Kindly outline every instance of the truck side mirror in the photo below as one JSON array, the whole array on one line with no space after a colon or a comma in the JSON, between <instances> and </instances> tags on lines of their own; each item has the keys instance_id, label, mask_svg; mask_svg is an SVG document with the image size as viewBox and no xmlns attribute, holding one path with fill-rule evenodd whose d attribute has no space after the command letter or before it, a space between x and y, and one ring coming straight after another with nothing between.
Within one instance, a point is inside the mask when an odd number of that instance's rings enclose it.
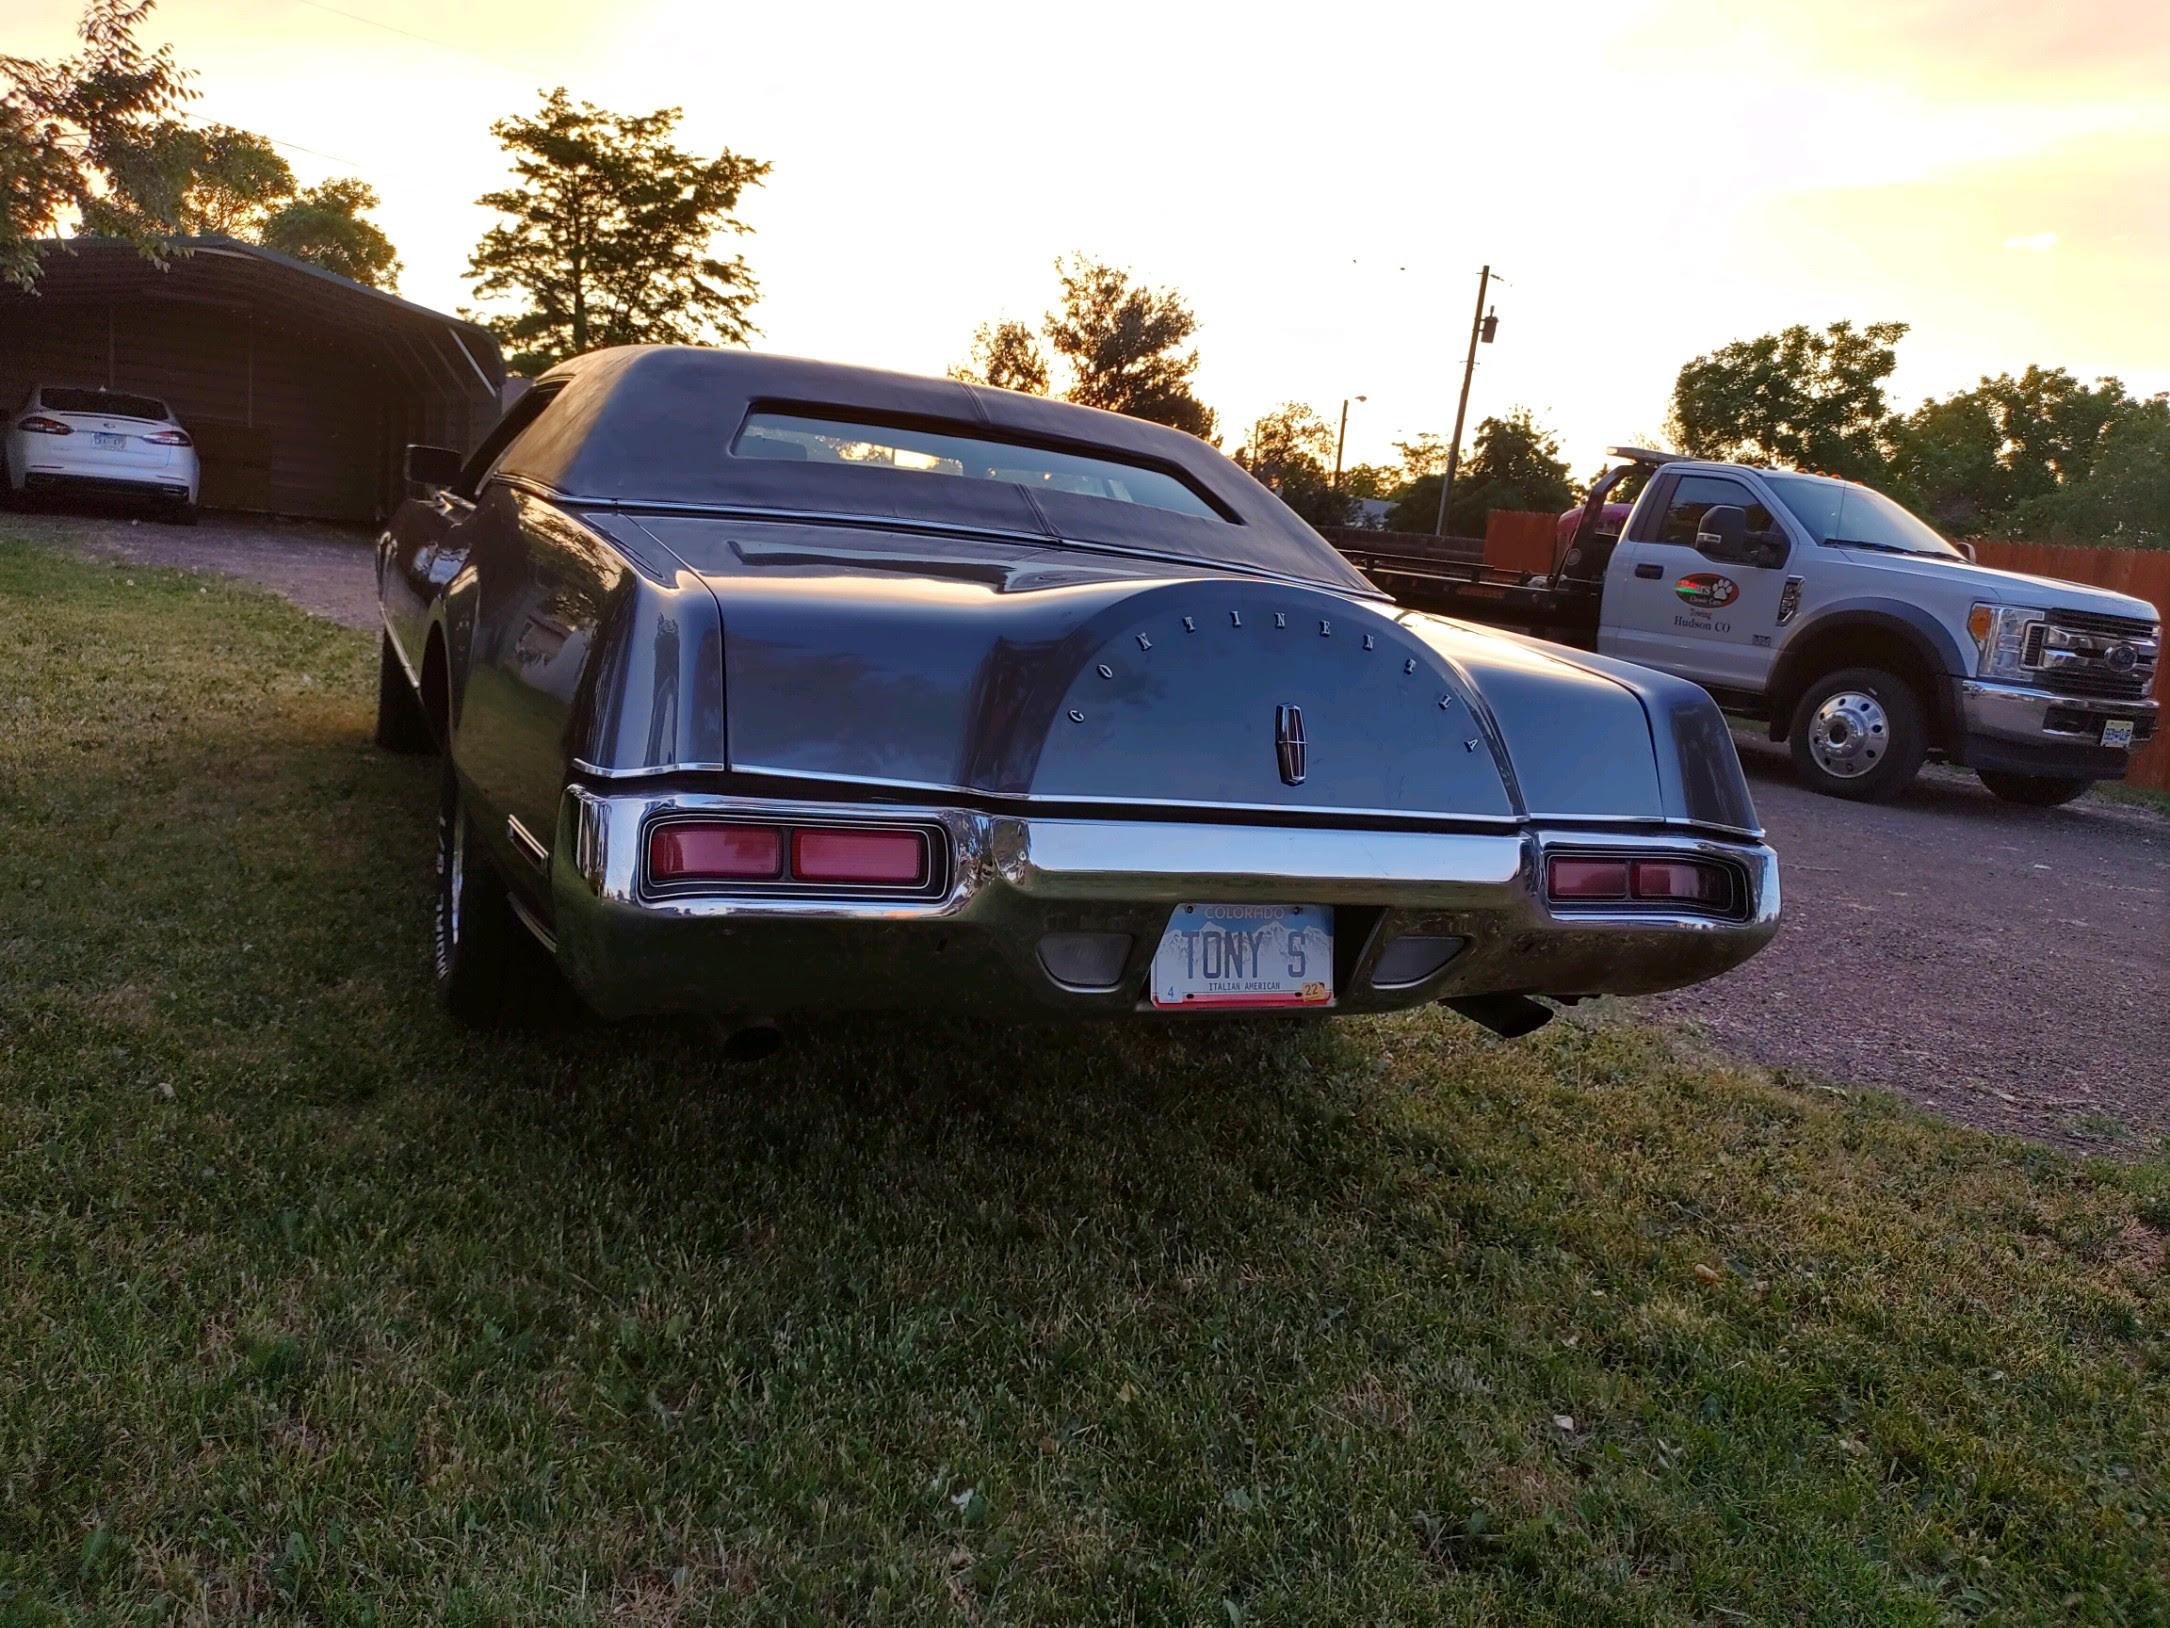
<instances>
[{"instance_id":1,"label":"truck side mirror","mask_svg":"<svg viewBox=\"0 0 2170 1628\"><path fill-rule=\"evenodd\" d=\"M1741 507L1733 505L1713 505L1705 510L1699 521L1695 544L1697 551L1713 559L1731 563L1749 563L1746 515Z\"/></svg>"},{"instance_id":2,"label":"truck side mirror","mask_svg":"<svg viewBox=\"0 0 2170 1628\"><path fill-rule=\"evenodd\" d=\"M1967 562L1976 562L1978 557L1975 545L1971 541L1960 540L1952 544Z\"/></svg>"},{"instance_id":3,"label":"truck side mirror","mask_svg":"<svg viewBox=\"0 0 2170 1628\"><path fill-rule=\"evenodd\" d=\"M443 488L454 484L459 478L465 460L452 448L423 444L408 444L404 450L403 471L405 480L410 484L431 488Z\"/></svg>"}]
</instances>

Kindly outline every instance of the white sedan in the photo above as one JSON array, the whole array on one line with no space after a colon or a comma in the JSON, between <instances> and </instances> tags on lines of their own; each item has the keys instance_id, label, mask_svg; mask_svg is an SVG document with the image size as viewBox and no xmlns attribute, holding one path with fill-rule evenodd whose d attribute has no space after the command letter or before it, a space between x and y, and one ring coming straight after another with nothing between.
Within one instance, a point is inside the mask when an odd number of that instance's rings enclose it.
<instances>
[{"instance_id":1,"label":"white sedan","mask_svg":"<svg viewBox=\"0 0 2170 1628\"><path fill-rule=\"evenodd\" d=\"M8 497L17 501L41 489L154 500L170 518L185 524L195 522L200 470L194 442L163 401L146 396L98 389L46 385L33 387L6 422L4 447Z\"/></svg>"}]
</instances>

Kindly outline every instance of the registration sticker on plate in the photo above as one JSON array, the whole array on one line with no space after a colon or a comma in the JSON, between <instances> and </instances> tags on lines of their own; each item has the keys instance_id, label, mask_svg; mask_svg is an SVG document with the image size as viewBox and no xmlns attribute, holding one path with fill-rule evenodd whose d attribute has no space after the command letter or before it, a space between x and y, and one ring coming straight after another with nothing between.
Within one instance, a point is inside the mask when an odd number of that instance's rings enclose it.
<instances>
[{"instance_id":1,"label":"registration sticker on plate","mask_svg":"<svg viewBox=\"0 0 2170 1628\"><path fill-rule=\"evenodd\" d=\"M128 438L125 434L98 432L94 432L92 438L94 448L121 450L127 447Z\"/></svg>"},{"instance_id":2,"label":"registration sticker on plate","mask_svg":"<svg viewBox=\"0 0 2170 1628\"><path fill-rule=\"evenodd\" d=\"M2101 743L2104 747L2131 747L2134 737L2134 721L2130 719L2105 720L2102 728Z\"/></svg>"},{"instance_id":3,"label":"registration sticker on plate","mask_svg":"<svg viewBox=\"0 0 2170 1628\"><path fill-rule=\"evenodd\" d=\"M1195 903L1180 905L1172 914L1152 964L1151 996L1154 1006L1166 1009L1321 1007L1332 1005L1332 910L1322 906Z\"/></svg>"}]
</instances>

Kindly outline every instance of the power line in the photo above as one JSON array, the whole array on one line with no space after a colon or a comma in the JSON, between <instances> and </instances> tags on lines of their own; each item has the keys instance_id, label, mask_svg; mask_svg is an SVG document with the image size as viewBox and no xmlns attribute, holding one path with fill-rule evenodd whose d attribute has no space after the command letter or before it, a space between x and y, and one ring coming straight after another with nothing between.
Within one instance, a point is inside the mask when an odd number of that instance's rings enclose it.
<instances>
[{"instance_id":1,"label":"power line","mask_svg":"<svg viewBox=\"0 0 2170 1628\"><path fill-rule=\"evenodd\" d=\"M340 155L268 135L257 130L250 133L275 146L304 153L356 169L363 167L359 161ZM196 114L184 113L179 115L184 122L200 126L207 124L223 124L224 120L212 120Z\"/></svg>"},{"instance_id":2,"label":"power line","mask_svg":"<svg viewBox=\"0 0 2170 1628\"><path fill-rule=\"evenodd\" d=\"M490 55L459 45L316 0L292 0L297 4L402 37L505 70L513 68L549 79L551 75L529 64L508 61L503 57Z\"/></svg>"}]
</instances>

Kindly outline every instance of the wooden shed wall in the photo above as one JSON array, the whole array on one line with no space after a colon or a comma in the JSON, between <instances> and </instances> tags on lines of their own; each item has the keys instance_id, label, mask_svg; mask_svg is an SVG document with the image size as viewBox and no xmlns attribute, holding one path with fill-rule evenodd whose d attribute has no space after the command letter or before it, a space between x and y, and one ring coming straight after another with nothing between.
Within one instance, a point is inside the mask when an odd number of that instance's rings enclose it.
<instances>
[{"instance_id":1,"label":"wooden shed wall","mask_svg":"<svg viewBox=\"0 0 2170 1628\"><path fill-rule=\"evenodd\" d=\"M42 299L11 301L0 313L0 398L10 411L33 383L61 383L137 391L165 399L197 441L203 465L203 505L364 522L388 512L399 496L399 454L409 439L467 447L489 426L471 405L413 390L374 356L266 323L243 308L149 298L109 303Z\"/></svg>"}]
</instances>

